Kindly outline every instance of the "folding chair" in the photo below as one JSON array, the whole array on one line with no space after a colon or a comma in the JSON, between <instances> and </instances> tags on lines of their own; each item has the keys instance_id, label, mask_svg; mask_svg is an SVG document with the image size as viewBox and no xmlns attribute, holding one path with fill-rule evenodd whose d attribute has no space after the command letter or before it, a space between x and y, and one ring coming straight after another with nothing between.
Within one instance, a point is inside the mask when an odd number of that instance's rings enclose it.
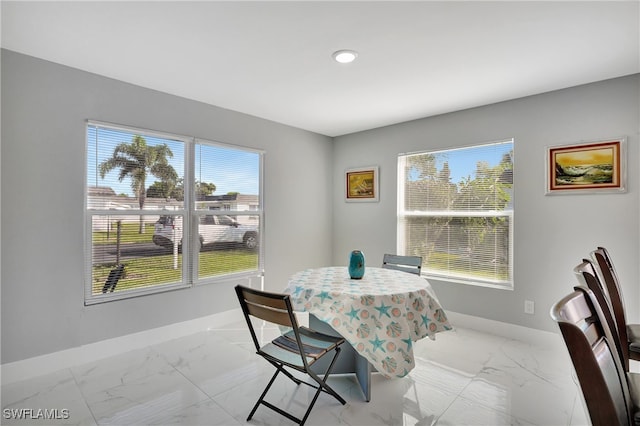
<instances>
[{"instance_id":1,"label":"folding chair","mask_svg":"<svg viewBox=\"0 0 640 426\"><path fill-rule=\"evenodd\" d=\"M275 367L276 371L248 416L247 421L252 418L260 404L264 405L295 422L301 425L305 423L321 391L332 395L343 405L347 402L326 383L341 350L339 346L345 342L344 338L327 335L308 328L299 326L293 311L289 295L272 293L252 289L238 285L235 289L258 355L264 358ZM280 372L292 380L298 385L303 383L317 390L304 416L300 419L264 400L265 396ZM287 327L291 329L272 341L261 346L256 336L251 317ZM309 368L325 355L334 354L322 378ZM286 367L305 373L316 381L317 385L298 379L285 369Z\"/></svg>"},{"instance_id":2,"label":"folding chair","mask_svg":"<svg viewBox=\"0 0 640 426\"><path fill-rule=\"evenodd\" d=\"M419 275L421 274L422 257L418 256L405 256L389 254L384 254L382 268L398 270Z\"/></svg>"}]
</instances>

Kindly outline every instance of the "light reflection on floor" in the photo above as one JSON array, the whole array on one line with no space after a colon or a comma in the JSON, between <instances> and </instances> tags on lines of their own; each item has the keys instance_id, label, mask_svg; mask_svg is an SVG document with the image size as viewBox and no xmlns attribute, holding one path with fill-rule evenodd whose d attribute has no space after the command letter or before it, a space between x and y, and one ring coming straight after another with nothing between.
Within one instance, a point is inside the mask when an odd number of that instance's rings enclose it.
<instances>
[{"instance_id":1,"label":"light reflection on floor","mask_svg":"<svg viewBox=\"0 0 640 426\"><path fill-rule=\"evenodd\" d=\"M254 353L246 325L239 323L220 329L206 331L40 377L2 386L3 424L196 425L231 425L246 424L246 416L274 371L272 367ZM365 402L353 376L348 375L331 377L330 384L348 401L344 407L326 395L321 395L307 422L311 425L576 425L587 424L579 392L573 379L570 361L559 337L557 344L547 347L459 328L452 331L438 334L435 341L424 339L414 344L416 367L406 378L389 380L374 374L371 403ZM297 388L290 380L278 379L268 400L301 416L313 391L305 386ZM274 425L289 425L294 423L261 406L249 424ZM37 409L69 410L66 419L61 410L57 420L32 419ZM31 417L21 420L14 419L18 413ZM263 334L267 339L274 330L264 330Z\"/></svg>"}]
</instances>

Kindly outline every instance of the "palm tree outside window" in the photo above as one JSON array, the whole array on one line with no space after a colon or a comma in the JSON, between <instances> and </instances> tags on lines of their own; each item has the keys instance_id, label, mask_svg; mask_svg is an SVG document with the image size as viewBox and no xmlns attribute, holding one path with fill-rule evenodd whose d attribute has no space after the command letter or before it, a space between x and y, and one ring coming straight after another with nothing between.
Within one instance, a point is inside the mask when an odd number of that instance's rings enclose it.
<instances>
[{"instance_id":1,"label":"palm tree outside window","mask_svg":"<svg viewBox=\"0 0 640 426\"><path fill-rule=\"evenodd\" d=\"M261 276L263 262L261 238L262 209L261 184L263 153L251 149L183 136L98 122L89 121L87 125L86 226L85 260L86 264L85 305L221 281L232 277L240 279ZM219 208L220 200L231 197L246 200L223 210Z\"/></svg>"}]
</instances>

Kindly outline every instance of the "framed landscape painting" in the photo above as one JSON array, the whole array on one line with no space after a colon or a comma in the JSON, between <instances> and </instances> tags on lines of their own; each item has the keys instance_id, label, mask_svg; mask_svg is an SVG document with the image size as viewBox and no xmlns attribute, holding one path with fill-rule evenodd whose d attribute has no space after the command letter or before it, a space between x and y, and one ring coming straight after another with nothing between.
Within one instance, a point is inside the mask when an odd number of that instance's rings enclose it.
<instances>
[{"instance_id":1,"label":"framed landscape painting","mask_svg":"<svg viewBox=\"0 0 640 426\"><path fill-rule=\"evenodd\" d=\"M597 192L605 191L610 192L625 192L625 146L626 138L609 139L554 147L549 147L547 155L547 194L555 194Z\"/></svg>"},{"instance_id":2,"label":"framed landscape painting","mask_svg":"<svg viewBox=\"0 0 640 426\"><path fill-rule=\"evenodd\" d=\"M345 200L348 202L374 202L379 201L378 172L378 167L375 166L368 167L347 169L345 173Z\"/></svg>"}]
</instances>

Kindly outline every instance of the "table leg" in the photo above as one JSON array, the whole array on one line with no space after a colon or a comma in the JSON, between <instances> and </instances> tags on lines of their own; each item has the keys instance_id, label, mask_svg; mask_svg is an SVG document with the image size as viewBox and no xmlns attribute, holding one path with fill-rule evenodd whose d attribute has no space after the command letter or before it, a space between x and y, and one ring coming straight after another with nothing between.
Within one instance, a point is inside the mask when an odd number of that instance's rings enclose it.
<instances>
[{"instance_id":1,"label":"table leg","mask_svg":"<svg viewBox=\"0 0 640 426\"><path fill-rule=\"evenodd\" d=\"M356 366L355 373L358 381L365 397L366 402L369 402L371 399L371 383L372 367L368 360L355 352L355 356Z\"/></svg>"},{"instance_id":2,"label":"table leg","mask_svg":"<svg viewBox=\"0 0 640 426\"><path fill-rule=\"evenodd\" d=\"M371 377L373 368L366 358L363 357L347 342L341 346L342 350L333 369L332 374L355 374L359 385L367 402L371 401ZM326 334L337 336L341 336L337 331L327 324L317 318L313 314L309 314L309 326L313 329ZM328 359L321 359L312 366L312 370L318 374L322 374L328 366Z\"/></svg>"}]
</instances>

